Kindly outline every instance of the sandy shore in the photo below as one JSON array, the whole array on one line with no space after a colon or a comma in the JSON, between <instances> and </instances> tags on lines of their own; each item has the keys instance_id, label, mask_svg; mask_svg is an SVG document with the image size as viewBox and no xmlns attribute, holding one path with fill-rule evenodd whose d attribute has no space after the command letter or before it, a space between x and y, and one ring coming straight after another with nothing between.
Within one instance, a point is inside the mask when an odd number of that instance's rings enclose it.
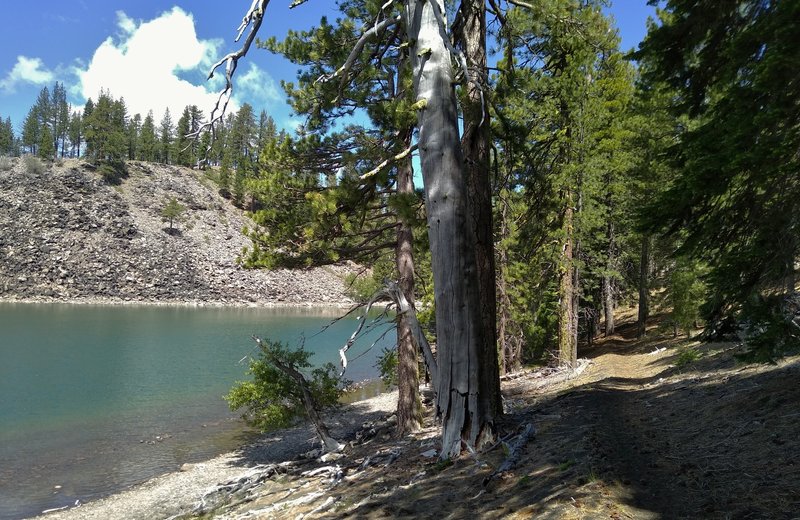
<instances>
[{"instance_id":1,"label":"sandy shore","mask_svg":"<svg viewBox=\"0 0 800 520\"><path fill-rule=\"evenodd\" d=\"M33 517L38 519L55 520L105 520L109 519L144 520L164 519L191 512L202 495L217 485L237 478L247 473L252 466L291 460L318 445L313 432L307 425L266 434L260 439L233 452L227 453L201 463L187 464L179 471L157 477L137 486L113 495L75 507ZM325 418L334 436L345 441L358 430L364 422L378 419L395 410L397 401L397 391L382 394L373 398L343 406L340 410Z\"/></svg>"}]
</instances>

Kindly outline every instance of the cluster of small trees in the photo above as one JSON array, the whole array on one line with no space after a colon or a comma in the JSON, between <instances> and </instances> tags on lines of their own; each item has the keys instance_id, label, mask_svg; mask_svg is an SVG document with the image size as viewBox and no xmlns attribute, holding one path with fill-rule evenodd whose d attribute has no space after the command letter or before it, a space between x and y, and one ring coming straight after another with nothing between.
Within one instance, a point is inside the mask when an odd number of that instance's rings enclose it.
<instances>
[{"instance_id":1,"label":"cluster of small trees","mask_svg":"<svg viewBox=\"0 0 800 520\"><path fill-rule=\"evenodd\" d=\"M274 120L262 110L257 121L252 106L246 103L235 113L231 113L217 126L214 140L209 131L198 132L207 122L203 111L195 105L186 106L176 123L167 107L160 121L156 121L152 109L143 117L138 113L130 116L123 98L115 99L111 92L101 91L96 100L90 98L81 110L75 110L68 102L63 84L56 82L52 89L44 87L25 118L21 132L18 136L9 117L0 122L0 155L15 156L28 153L44 159L84 157L97 162L117 165L127 160L137 160L194 167L208 165L223 166L221 191L241 205L245 198L245 182L257 165L260 152L267 147L267 141L279 136Z\"/></svg>"}]
</instances>

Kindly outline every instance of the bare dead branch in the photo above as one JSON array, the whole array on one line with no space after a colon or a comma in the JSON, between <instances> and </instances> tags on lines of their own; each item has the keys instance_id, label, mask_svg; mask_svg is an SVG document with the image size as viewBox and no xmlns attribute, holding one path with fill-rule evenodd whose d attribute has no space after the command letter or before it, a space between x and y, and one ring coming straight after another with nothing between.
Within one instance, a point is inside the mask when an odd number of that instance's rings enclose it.
<instances>
[{"instance_id":1,"label":"bare dead branch","mask_svg":"<svg viewBox=\"0 0 800 520\"><path fill-rule=\"evenodd\" d=\"M242 20L235 41L239 41L249 26L249 31L242 46L238 50L228 54L212 66L207 79L212 79L219 68L225 65L225 86L219 94L217 101L209 117L209 121L200 126L197 130L188 135L193 138L198 138L204 130L210 129L213 135L215 123L222 121L233 92L233 76L238 65L238 61L247 54L263 21L263 15L270 0L254 0Z\"/></svg>"},{"instance_id":2,"label":"bare dead branch","mask_svg":"<svg viewBox=\"0 0 800 520\"><path fill-rule=\"evenodd\" d=\"M468 70L466 58L463 53L454 46L448 37L441 38L448 49L458 62L462 69L463 77L465 81L468 79ZM429 3L440 27L443 34L448 34L447 25L446 21L439 7L438 2L434 1Z\"/></svg>"},{"instance_id":3,"label":"bare dead branch","mask_svg":"<svg viewBox=\"0 0 800 520\"><path fill-rule=\"evenodd\" d=\"M362 52L367 42L372 38L376 37L386 29L395 25L401 22L402 17L399 15L393 18L387 18L380 22L378 22L368 30L364 32L354 46L344 64L332 73L320 76L316 81L322 83L329 81L337 77L341 77L339 89L341 93L349 78L349 73L358 58Z\"/></svg>"},{"instance_id":4,"label":"bare dead branch","mask_svg":"<svg viewBox=\"0 0 800 520\"><path fill-rule=\"evenodd\" d=\"M419 145L415 144L410 147L395 155L383 161L373 169L359 177L361 180L365 180L376 175L389 165L404 159L417 150L418 146Z\"/></svg>"},{"instance_id":5,"label":"bare dead branch","mask_svg":"<svg viewBox=\"0 0 800 520\"><path fill-rule=\"evenodd\" d=\"M364 309L362 314L359 318L359 324L355 331L351 335L343 347L339 351L340 358L342 369L339 377L343 376L347 368L348 361L345 353L350 349L361 332L367 320L367 317L374 304L383 298L389 296L385 290L381 290L374 294L363 308Z\"/></svg>"},{"instance_id":6,"label":"bare dead branch","mask_svg":"<svg viewBox=\"0 0 800 520\"><path fill-rule=\"evenodd\" d=\"M520 455L520 451L527 443L529 438L536 433L534 426L529 422L520 434L512 443L508 444L508 455L501 465L490 475L484 479L483 484L484 488L496 476L510 470L518 462Z\"/></svg>"},{"instance_id":7,"label":"bare dead branch","mask_svg":"<svg viewBox=\"0 0 800 520\"><path fill-rule=\"evenodd\" d=\"M528 9L533 9L533 5L519 0L507 0L510 4L514 5Z\"/></svg>"}]
</instances>

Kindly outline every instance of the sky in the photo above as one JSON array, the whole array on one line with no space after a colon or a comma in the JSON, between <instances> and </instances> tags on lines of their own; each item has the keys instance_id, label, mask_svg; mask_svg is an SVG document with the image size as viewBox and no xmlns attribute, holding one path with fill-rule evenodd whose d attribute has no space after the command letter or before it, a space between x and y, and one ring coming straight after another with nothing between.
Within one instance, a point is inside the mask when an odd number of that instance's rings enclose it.
<instances>
[{"instance_id":1,"label":"sky","mask_svg":"<svg viewBox=\"0 0 800 520\"><path fill-rule=\"evenodd\" d=\"M213 107L221 85L221 73L212 81L205 81L211 65L226 54L238 48L233 39L251 0L141 0L122 2L103 0L43 0L7 2L4 6L4 25L0 33L0 118L11 117L17 132L41 89L58 81L66 86L70 104L81 109L89 97L96 99L101 88L110 91L115 98L124 98L130 115L139 113L144 117L152 108L157 123L167 107L176 121L185 105L195 104L208 115ZM297 68L279 57L253 47L236 72L233 108L247 101L258 112L265 109L281 128L291 129L302 121L291 112L280 84L281 80L292 81ZM289 10L290 0L276 0L270 3L259 36L265 38L271 36L284 37L289 29L306 29L316 24L321 16L337 17L332 0L310 0L295 9ZM644 36L646 19L655 12L645 0L616 0L605 10L615 18L624 50L635 48Z\"/></svg>"}]
</instances>

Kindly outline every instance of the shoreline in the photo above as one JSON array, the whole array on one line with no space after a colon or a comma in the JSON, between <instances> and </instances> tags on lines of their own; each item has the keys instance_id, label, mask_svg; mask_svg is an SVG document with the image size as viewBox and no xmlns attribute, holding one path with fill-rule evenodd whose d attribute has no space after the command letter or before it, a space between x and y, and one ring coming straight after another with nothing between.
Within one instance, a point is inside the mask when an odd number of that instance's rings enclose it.
<instances>
[{"instance_id":1,"label":"shoreline","mask_svg":"<svg viewBox=\"0 0 800 520\"><path fill-rule=\"evenodd\" d=\"M198 308L271 308L302 309L307 308L311 309L326 308L349 309L358 304L352 301L344 302L289 302L285 301L273 302L229 301L185 300L149 300L145 299L139 300L96 297L78 298L59 298L43 297L21 298L5 298L0 296L0 304L54 304L77 305L141 306L185 307Z\"/></svg>"},{"instance_id":2,"label":"shoreline","mask_svg":"<svg viewBox=\"0 0 800 520\"><path fill-rule=\"evenodd\" d=\"M151 477L142 482L87 502L26 517L29 520L104 520L108 518L124 518L134 520L149 520L157 518L174 518L190 513L205 493L223 483L241 478L259 464L284 462L297 459L300 455L320 445L311 426L305 423L291 428L263 433L256 439L245 443L236 449L200 462L183 464L179 469ZM367 399L348 403L324 418L333 435L346 442L366 421L379 419L395 411L398 394L396 388Z\"/></svg>"}]
</instances>

